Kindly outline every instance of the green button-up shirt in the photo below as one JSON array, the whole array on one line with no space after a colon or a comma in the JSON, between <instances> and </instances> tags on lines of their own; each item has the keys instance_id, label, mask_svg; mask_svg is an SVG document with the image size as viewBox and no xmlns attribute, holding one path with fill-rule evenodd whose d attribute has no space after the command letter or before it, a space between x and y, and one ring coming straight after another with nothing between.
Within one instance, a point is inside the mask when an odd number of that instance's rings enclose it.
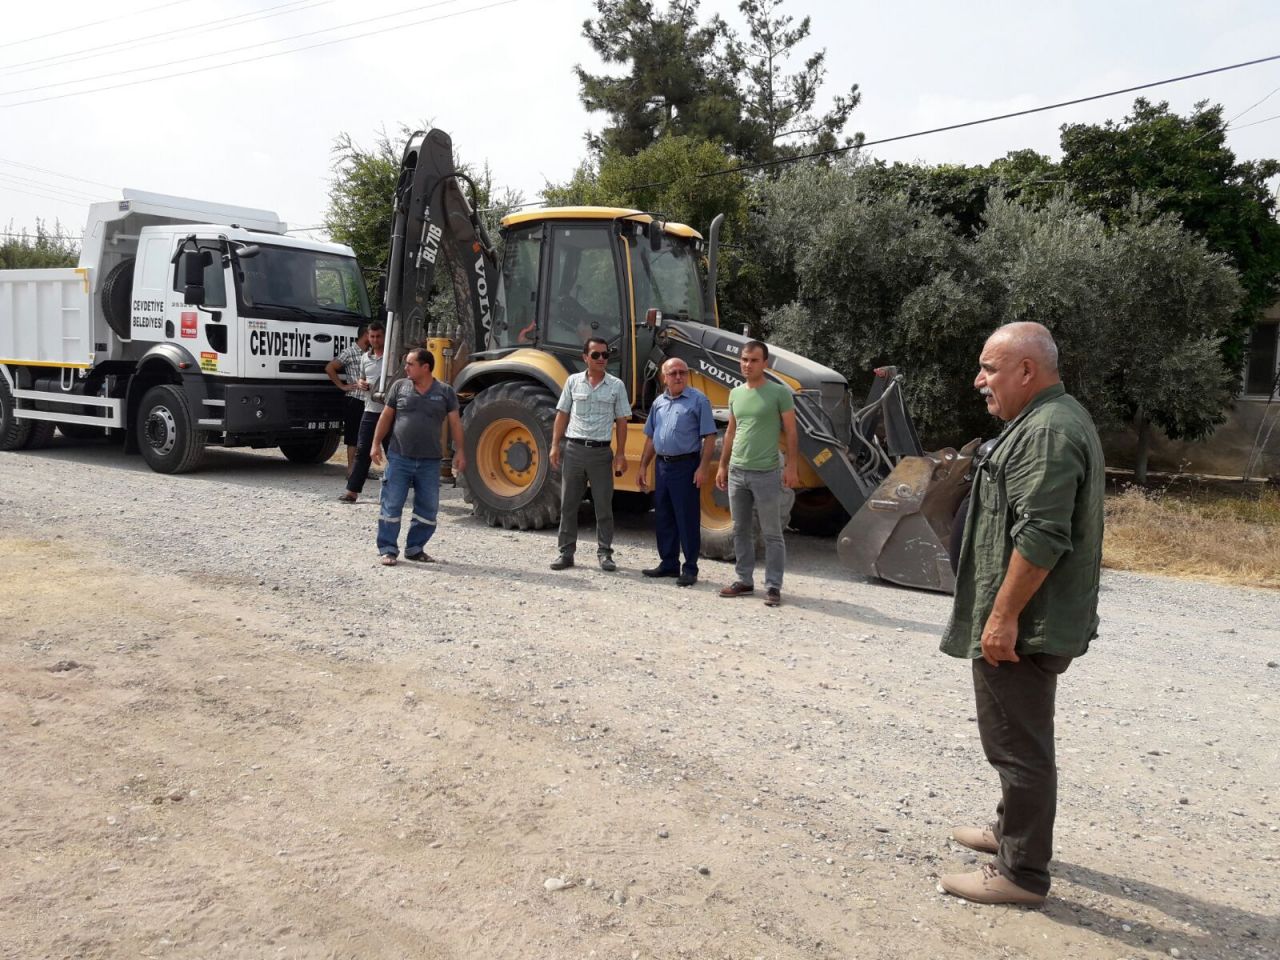
<instances>
[{"instance_id":1,"label":"green button-up shirt","mask_svg":"<svg viewBox=\"0 0 1280 960\"><path fill-rule=\"evenodd\" d=\"M1088 412L1058 384L1039 392L1019 415L1006 425L992 454L977 466L959 561L953 611L940 646L944 653L969 660L981 656L981 635L1015 549L1032 564L1051 571L1020 615L1016 652L1078 656L1086 652L1099 627L1097 612L1103 533L1105 466L1099 437Z\"/></svg>"}]
</instances>

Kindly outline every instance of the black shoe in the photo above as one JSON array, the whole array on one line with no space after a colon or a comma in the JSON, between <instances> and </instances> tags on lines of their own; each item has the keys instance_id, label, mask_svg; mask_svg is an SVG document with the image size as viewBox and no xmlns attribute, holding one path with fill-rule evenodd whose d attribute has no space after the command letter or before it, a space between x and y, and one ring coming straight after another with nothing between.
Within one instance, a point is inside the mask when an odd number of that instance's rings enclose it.
<instances>
[{"instance_id":1,"label":"black shoe","mask_svg":"<svg viewBox=\"0 0 1280 960\"><path fill-rule=\"evenodd\" d=\"M606 572L615 572L617 568L616 564L610 556L601 556L598 561L600 569Z\"/></svg>"},{"instance_id":2,"label":"black shoe","mask_svg":"<svg viewBox=\"0 0 1280 960\"><path fill-rule=\"evenodd\" d=\"M678 577L678 571L664 568L660 566L653 568L641 570L643 576L650 578L657 578Z\"/></svg>"},{"instance_id":3,"label":"black shoe","mask_svg":"<svg viewBox=\"0 0 1280 960\"><path fill-rule=\"evenodd\" d=\"M681 573L676 579L677 586L682 587L690 587L697 583L697 576L693 574Z\"/></svg>"},{"instance_id":4,"label":"black shoe","mask_svg":"<svg viewBox=\"0 0 1280 960\"><path fill-rule=\"evenodd\" d=\"M550 564L550 568L554 570L561 570L575 566L574 557L570 555L561 554L557 559Z\"/></svg>"}]
</instances>

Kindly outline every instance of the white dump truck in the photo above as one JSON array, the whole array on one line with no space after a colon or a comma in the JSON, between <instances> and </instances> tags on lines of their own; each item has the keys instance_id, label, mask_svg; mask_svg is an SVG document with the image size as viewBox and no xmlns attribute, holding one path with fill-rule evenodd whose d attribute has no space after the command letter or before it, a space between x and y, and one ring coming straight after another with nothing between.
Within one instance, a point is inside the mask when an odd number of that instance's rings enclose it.
<instances>
[{"instance_id":1,"label":"white dump truck","mask_svg":"<svg viewBox=\"0 0 1280 960\"><path fill-rule=\"evenodd\" d=\"M0 271L0 451L47 445L55 429L72 438L112 434L160 473L181 473L197 468L208 445L280 448L290 460L315 464L330 459L340 441L344 399L323 370L371 317L368 297L353 252L345 246L290 237L275 213L125 189L122 200L91 205L78 268Z\"/></svg>"}]
</instances>

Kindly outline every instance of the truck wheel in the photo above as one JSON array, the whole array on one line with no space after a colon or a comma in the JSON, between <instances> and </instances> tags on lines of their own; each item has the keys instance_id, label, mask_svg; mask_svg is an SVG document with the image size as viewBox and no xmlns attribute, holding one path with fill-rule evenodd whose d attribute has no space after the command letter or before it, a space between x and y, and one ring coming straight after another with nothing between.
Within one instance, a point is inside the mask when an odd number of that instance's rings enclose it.
<instances>
[{"instance_id":1,"label":"truck wheel","mask_svg":"<svg viewBox=\"0 0 1280 960\"><path fill-rule=\"evenodd\" d=\"M830 490L825 488L798 491L790 515L790 526L798 532L821 536L835 536L848 522L850 517Z\"/></svg>"},{"instance_id":2,"label":"truck wheel","mask_svg":"<svg viewBox=\"0 0 1280 960\"><path fill-rule=\"evenodd\" d=\"M25 449L40 449L48 446L52 439L55 431L55 423L51 421L39 420L31 423L31 428L25 444Z\"/></svg>"},{"instance_id":3,"label":"truck wheel","mask_svg":"<svg viewBox=\"0 0 1280 960\"><path fill-rule=\"evenodd\" d=\"M325 464L335 453L341 441L340 431L330 431L321 435L279 444L280 448L287 459L295 463L314 464Z\"/></svg>"},{"instance_id":4,"label":"truck wheel","mask_svg":"<svg viewBox=\"0 0 1280 960\"><path fill-rule=\"evenodd\" d=\"M108 272L102 283L100 294L100 298L103 315L109 326L120 338L127 340L131 338L131 326L130 305L135 259L130 257L119 263Z\"/></svg>"},{"instance_id":5,"label":"truck wheel","mask_svg":"<svg viewBox=\"0 0 1280 960\"><path fill-rule=\"evenodd\" d=\"M468 405L463 419L467 465L460 479L464 488L464 499L473 505L473 513L491 526L501 526L507 529L541 529L558 523L560 514L560 474L551 468L550 454L555 416L555 398L540 386L522 381L494 385L480 392Z\"/></svg>"},{"instance_id":6,"label":"truck wheel","mask_svg":"<svg viewBox=\"0 0 1280 960\"><path fill-rule=\"evenodd\" d=\"M32 421L16 418L16 403L7 380L0 375L0 450L17 450L26 447L31 429Z\"/></svg>"},{"instance_id":7,"label":"truck wheel","mask_svg":"<svg viewBox=\"0 0 1280 960\"><path fill-rule=\"evenodd\" d=\"M184 473L196 469L204 458L206 435L195 428L186 398L180 387L169 384L160 384L146 391L139 408L135 425L140 452L147 463L155 472L170 474Z\"/></svg>"}]
</instances>

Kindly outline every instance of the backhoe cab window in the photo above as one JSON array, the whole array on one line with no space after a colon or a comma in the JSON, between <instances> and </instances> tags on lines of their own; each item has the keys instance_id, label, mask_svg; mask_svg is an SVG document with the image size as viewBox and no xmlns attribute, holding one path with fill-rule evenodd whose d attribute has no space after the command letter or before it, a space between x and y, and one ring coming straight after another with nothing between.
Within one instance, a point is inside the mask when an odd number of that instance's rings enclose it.
<instances>
[{"instance_id":1,"label":"backhoe cab window","mask_svg":"<svg viewBox=\"0 0 1280 960\"><path fill-rule=\"evenodd\" d=\"M289 320L309 320L356 325L368 320L370 316L367 294L355 260L311 251L260 244L260 255L240 261L243 278L239 284L239 308L243 316Z\"/></svg>"},{"instance_id":2,"label":"backhoe cab window","mask_svg":"<svg viewBox=\"0 0 1280 960\"><path fill-rule=\"evenodd\" d=\"M614 254L614 235L611 223L585 225L553 226L550 231L552 239L550 281L546 341L558 345L580 347L588 337L599 337L616 346L620 341L622 330L623 301Z\"/></svg>"},{"instance_id":3,"label":"backhoe cab window","mask_svg":"<svg viewBox=\"0 0 1280 960\"><path fill-rule=\"evenodd\" d=\"M648 309L657 308L669 316L686 315L689 320L706 323L697 253L690 241L664 234L662 245L658 251L653 251L647 238L636 238L629 243L633 281L635 289L635 307L637 317L643 318Z\"/></svg>"},{"instance_id":4,"label":"backhoe cab window","mask_svg":"<svg viewBox=\"0 0 1280 960\"><path fill-rule=\"evenodd\" d=\"M542 232L541 225L529 229L512 231L506 235L502 268L503 282L500 286L493 324L493 336L498 347L527 345L539 340L536 314L538 290L538 274Z\"/></svg>"}]
</instances>

